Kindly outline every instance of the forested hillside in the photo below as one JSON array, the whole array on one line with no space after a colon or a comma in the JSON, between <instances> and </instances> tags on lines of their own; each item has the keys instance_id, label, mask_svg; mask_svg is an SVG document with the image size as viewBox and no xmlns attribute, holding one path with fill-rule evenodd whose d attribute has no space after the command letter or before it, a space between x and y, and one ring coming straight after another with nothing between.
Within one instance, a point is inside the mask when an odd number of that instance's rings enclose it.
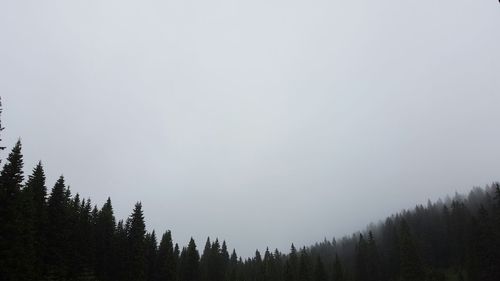
<instances>
[{"instance_id":1,"label":"forested hillside","mask_svg":"<svg viewBox=\"0 0 500 281\"><path fill-rule=\"evenodd\" d=\"M468 196L456 195L452 198L417 206L413 209L396 214L365 230L340 239L327 240L309 247L297 248L292 244L288 253L275 250L256 251L255 256L243 259L233 250L227 249L226 242L208 238L204 246L198 247L193 239L185 246L174 242L170 230L159 235L155 232L147 233L141 203L136 204L129 218L117 221L114 216L111 198L102 206L96 206L91 201L71 192L62 176L49 191L41 161L28 176L24 174L22 146L19 140L2 163L0 179L0 280L9 281L40 280L158 281L371 281L472 280L476 281L500 280L500 186L496 183L484 188L474 188Z\"/></svg>"}]
</instances>

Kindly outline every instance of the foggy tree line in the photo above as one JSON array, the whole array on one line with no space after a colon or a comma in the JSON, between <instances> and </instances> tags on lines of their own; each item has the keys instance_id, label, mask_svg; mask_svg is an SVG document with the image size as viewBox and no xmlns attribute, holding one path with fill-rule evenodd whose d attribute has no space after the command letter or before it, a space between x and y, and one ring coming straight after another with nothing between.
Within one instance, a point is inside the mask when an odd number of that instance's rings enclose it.
<instances>
[{"instance_id":1,"label":"foggy tree line","mask_svg":"<svg viewBox=\"0 0 500 281\"><path fill-rule=\"evenodd\" d=\"M309 247L297 248L292 244L288 253L267 249L262 253L258 251L250 258L238 257L235 250L229 251L225 241L207 239L202 250L192 238L185 247L173 242L170 230L158 235L153 231L147 233L141 203L137 203L128 219L116 221L110 198L100 208L78 194L73 195L62 176L48 191L43 165L40 161L28 176L24 176L22 146L19 140L4 161L0 174L0 280L9 281L40 280L156 281L388 281L500 280L500 187L498 183L482 188L474 188L467 197L459 195L422 206L393 215L380 223L371 225L365 230L340 239L325 240Z\"/></svg>"}]
</instances>

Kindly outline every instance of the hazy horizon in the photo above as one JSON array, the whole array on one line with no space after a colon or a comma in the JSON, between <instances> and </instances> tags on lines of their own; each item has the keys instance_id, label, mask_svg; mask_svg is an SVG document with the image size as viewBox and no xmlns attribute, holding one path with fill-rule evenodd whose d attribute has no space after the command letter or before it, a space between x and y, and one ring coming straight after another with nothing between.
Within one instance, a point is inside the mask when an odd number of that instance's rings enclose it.
<instances>
[{"instance_id":1,"label":"hazy horizon","mask_svg":"<svg viewBox=\"0 0 500 281\"><path fill-rule=\"evenodd\" d=\"M73 191L101 206L110 195L117 220L128 217L136 201L142 201L148 230L172 230L174 241L184 246L192 235L201 251L208 236L224 240L242 256L251 256L256 249L277 248L287 252L291 243L300 246L347 235L400 210L500 180L499 172L500 68L499 6L497 1L359 1L355 2L333 1L184 1L101 1L72 2L62 1L4 1L0 10L0 93L2 100L2 145L8 147L0 156L4 159L18 138L22 138L26 177L40 159L44 163L49 190L62 173Z\"/></svg>"}]
</instances>

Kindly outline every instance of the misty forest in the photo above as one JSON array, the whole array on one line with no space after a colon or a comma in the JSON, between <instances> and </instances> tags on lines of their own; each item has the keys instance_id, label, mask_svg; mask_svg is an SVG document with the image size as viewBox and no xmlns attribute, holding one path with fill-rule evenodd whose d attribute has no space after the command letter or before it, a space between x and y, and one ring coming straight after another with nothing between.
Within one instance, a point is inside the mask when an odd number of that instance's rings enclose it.
<instances>
[{"instance_id":1,"label":"misty forest","mask_svg":"<svg viewBox=\"0 0 500 281\"><path fill-rule=\"evenodd\" d=\"M44 280L156 281L417 281L466 280L477 281L500 280L500 188L497 182L483 188L474 188L467 196L458 194L453 197L420 205L393 215L369 226L364 230L345 237L328 239L307 247L296 247L292 243L288 252L268 248L248 258L239 256L236 250L227 248L226 242L211 236L205 241L190 240L187 245L175 243L170 229L163 233L147 232L141 202L137 203L127 220L117 220L114 215L111 198L102 206L95 206L91 200L71 192L62 175L50 190L40 161L28 176L24 172L22 147L20 139L4 158L0 179L0 281ZM358 208L354 201L351 208Z\"/></svg>"}]
</instances>

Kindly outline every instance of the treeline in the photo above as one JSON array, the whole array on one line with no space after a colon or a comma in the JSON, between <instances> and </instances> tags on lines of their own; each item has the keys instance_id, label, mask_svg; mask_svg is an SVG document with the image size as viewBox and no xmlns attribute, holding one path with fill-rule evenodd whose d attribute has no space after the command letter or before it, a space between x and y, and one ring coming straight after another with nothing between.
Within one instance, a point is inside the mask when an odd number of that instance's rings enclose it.
<instances>
[{"instance_id":1,"label":"treeline","mask_svg":"<svg viewBox=\"0 0 500 281\"><path fill-rule=\"evenodd\" d=\"M467 197L457 195L452 199L431 203L391 216L381 223L369 226L367 230L339 240L331 239L306 248L297 249L293 244L287 254L267 249L261 254L258 250L253 257L241 259L234 250L228 251L225 241L207 239L203 250L199 251L193 238L182 248L172 240L172 233L168 230L158 238L155 232L147 233L141 203L137 203L129 219L116 221L110 199L99 208L77 194L73 195L62 176L48 192L43 166L40 162L26 179L23 170L22 146L19 140L9 154L0 173L0 281L48 280L151 281L390 281L445 281L496 281L500 280L500 186L496 183L483 189L475 187Z\"/></svg>"}]
</instances>

